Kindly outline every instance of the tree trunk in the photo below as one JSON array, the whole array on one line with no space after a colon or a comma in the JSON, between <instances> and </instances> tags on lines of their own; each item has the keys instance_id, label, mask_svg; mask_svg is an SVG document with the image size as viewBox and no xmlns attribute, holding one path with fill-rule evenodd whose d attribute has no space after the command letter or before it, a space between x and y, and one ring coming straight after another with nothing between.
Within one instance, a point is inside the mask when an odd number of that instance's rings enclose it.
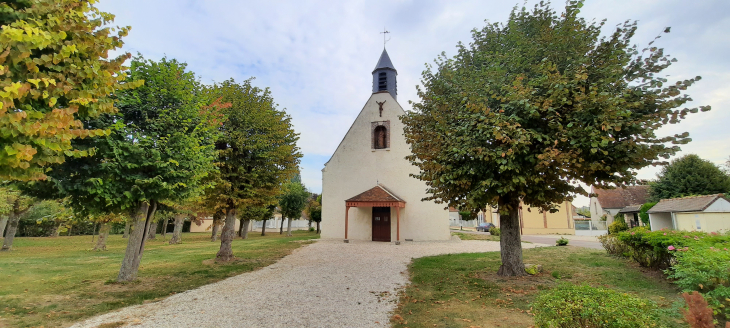
<instances>
[{"instance_id":1,"label":"tree trunk","mask_svg":"<svg viewBox=\"0 0 730 328\"><path fill-rule=\"evenodd\" d=\"M217 241L217 237L220 225L214 220L212 228L211 227L212 232L211 241L213 242Z\"/></svg>"},{"instance_id":2,"label":"tree trunk","mask_svg":"<svg viewBox=\"0 0 730 328\"><path fill-rule=\"evenodd\" d=\"M142 202L139 206L134 218L134 225L139 229L135 229L130 233L127 247L117 280L119 282L128 282L136 279L143 252L147 235L157 207L157 203L152 200L152 206L148 203Z\"/></svg>"},{"instance_id":3,"label":"tree trunk","mask_svg":"<svg viewBox=\"0 0 730 328\"><path fill-rule=\"evenodd\" d=\"M0 238L3 238L5 229L8 221L8 217L3 217L1 218L0 219Z\"/></svg>"},{"instance_id":4,"label":"tree trunk","mask_svg":"<svg viewBox=\"0 0 730 328\"><path fill-rule=\"evenodd\" d=\"M125 223L125 226L123 235L122 239L123 237L125 239L129 237L129 235L131 227L131 223L128 219Z\"/></svg>"},{"instance_id":5,"label":"tree trunk","mask_svg":"<svg viewBox=\"0 0 730 328\"><path fill-rule=\"evenodd\" d=\"M321 233L320 227L320 223L318 220L316 223L317 228L315 229L317 229L316 233L319 234Z\"/></svg>"},{"instance_id":6,"label":"tree trunk","mask_svg":"<svg viewBox=\"0 0 730 328\"><path fill-rule=\"evenodd\" d=\"M242 238L244 234L244 221L245 220L241 219L239 221L239 226L238 237L240 237Z\"/></svg>"},{"instance_id":7,"label":"tree trunk","mask_svg":"<svg viewBox=\"0 0 730 328\"><path fill-rule=\"evenodd\" d=\"M54 228L50 236L50 237L54 237L54 238L59 236L60 232L60 228L62 224L62 222L58 222L54 227Z\"/></svg>"},{"instance_id":8,"label":"tree trunk","mask_svg":"<svg viewBox=\"0 0 730 328\"><path fill-rule=\"evenodd\" d=\"M288 219L287 236L292 236L292 218L290 218Z\"/></svg>"},{"instance_id":9,"label":"tree trunk","mask_svg":"<svg viewBox=\"0 0 730 328\"><path fill-rule=\"evenodd\" d=\"M163 236L163 242L166 238L166 232L169 218L164 218L161 223L162 225L161 235Z\"/></svg>"},{"instance_id":10,"label":"tree trunk","mask_svg":"<svg viewBox=\"0 0 730 328\"><path fill-rule=\"evenodd\" d=\"M283 234L283 230L285 219L282 215L281 221L280 232L280 234Z\"/></svg>"},{"instance_id":11,"label":"tree trunk","mask_svg":"<svg viewBox=\"0 0 730 328\"><path fill-rule=\"evenodd\" d=\"M0 251L10 251L12 248L13 241L16 234L20 216L15 213L11 213L9 220L9 223L7 227L7 232L5 237L3 241L3 245Z\"/></svg>"},{"instance_id":12,"label":"tree trunk","mask_svg":"<svg viewBox=\"0 0 730 328\"><path fill-rule=\"evenodd\" d=\"M498 271L498 276L522 276L526 275L525 269L523 261L520 230L519 215L519 210L520 202L518 197L510 202L502 203L502 199L500 199L500 208L509 208L509 216L500 216L500 231L501 229L500 239L501 257L502 263Z\"/></svg>"},{"instance_id":13,"label":"tree trunk","mask_svg":"<svg viewBox=\"0 0 730 328\"><path fill-rule=\"evenodd\" d=\"M92 232L92 243L94 242L95 238L96 235L98 230L99 224L97 223L95 223Z\"/></svg>"},{"instance_id":14,"label":"tree trunk","mask_svg":"<svg viewBox=\"0 0 730 328\"><path fill-rule=\"evenodd\" d=\"M221 236L221 245L219 250L216 256L216 261L224 262L228 262L234 259L232 248L232 242L235 234L236 209L227 209L225 222Z\"/></svg>"},{"instance_id":15,"label":"tree trunk","mask_svg":"<svg viewBox=\"0 0 730 328\"><path fill-rule=\"evenodd\" d=\"M67 236L71 236L72 235L72 231L73 225L70 225L68 230L67 232Z\"/></svg>"},{"instance_id":16,"label":"tree trunk","mask_svg":"<svg viewBox=\"0 0 730 328\"><path fill-rule=\"evenodd\" d=\"M265 236L266 222L267 224L268 219L265 219L261 222L263 222L262 227L262 231L261 236Z\"/></svg>"},{"instance_id":17,"label":"tree trunk","mask_svg":"<svg viewBox=\"0 0 730 328\"><path fill-rule=\"evenodd\" d=\"M244 219L246 220L241 220L243 223L242 232L243 230L242 239L247 239L249 226L251 221L250 219Z\"/></svg>"},{"instance_id":18,"label":"tree trunk","mask_svg":"<svg viewBox=\"0 0 730 328\"><path fill-rule=\"evenodd\" d=\"M96 251L106 251L107 249L106 244L110 230L111 230L111 224L107 223L102 223L99 230L99 234L97 242L93 250Z\"/></svg>"},{"instance_id":19,"label":"tree trunk","mask_svg":"<svg viewBox=\"0 0 730 328\"><path fill-rule=\"evenodd\" d=\"M185 215L183 214L177 214L174 218L174 228L173 235L170 241L169 240L169 244L177 244L181 243L181 233L183 228L183 224L185 219Z\"/></svg>"},{"instance_id":20,"label":"tree trunk","mask_svg":"<svg viewBox=\"0 0 730 328\"><path fill-rule=\"evenodd\" d=\"M157 222L150 222L148 226L148 231L147 235L149 240L153 240L156 239L156 232L158 224Z\"/></svg>"}]
</instances>

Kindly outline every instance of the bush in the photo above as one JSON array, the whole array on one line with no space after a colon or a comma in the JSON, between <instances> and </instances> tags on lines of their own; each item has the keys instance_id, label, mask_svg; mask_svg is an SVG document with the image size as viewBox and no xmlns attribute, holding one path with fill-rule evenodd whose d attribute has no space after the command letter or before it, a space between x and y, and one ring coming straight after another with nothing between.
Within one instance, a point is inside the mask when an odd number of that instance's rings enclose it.
<instances>
[{"instance_id":1,"label":"bush","mask_svg":"<svg viewBox=\"0 0 730 328\"><path fill-rule=\"evenodd\" d=\"M309 227L308 231L309 229L309 232L311 232L315 231L315 228L313 227Z\"/></svg>"},{"instance_id":2,"label":"bush","mask_svg":"<svg viewBox=\"0 0 730 328\"><path fill-rule=\"evenodd\" d=\"M666 271L671 279L675 279L675 283L686 292L697 291L704 294L713 310L716 316L726 319L730 319L730 275L730 252L727 248L703 247L690 247L685 251L681 249L674 252L676 257L676 263L671 270Z\"/></svg>"},{"instance_id":3,"label":"bush","mask_svg":"<svg viewBox=\"0 0 730 328\"><path fill-rule=\"evenodd\" d=\"M556 241L556 246L564 246L568 245L569 241L569 240L563 237L562 237L557 240Z\"/></svg>"},{"instance_id":4,"label":"bush","mask_svg":"<svg viewBox=\"0 0 730 328\"><path fill-rule=\"evenodd\" d=\"M500 236L501 232L499 228L495 227L491 227L489 230L490 234L494 236Z\"/></svg>"},{"instance_id":5,"label":"bush","mask_svg":"<svg viewBox=\"0 0 730 328\"><path fill-rule=\"evenodd\" d=\"M536 326L546 328L570 327L601 328L657 327L656 305L652 301L602 288L594 288L587 285L575 285L564 283L553 289L539 295L535 302L535 320Z\"/></svg>"},{"instance_id":6,"label":"bush","mask_svg":"<svg viewBox=\"0 0 730 328\"><path fill-rule=\"evenodd\" d=\"M599 241L606 250L608 254L619 257L630 257L629 247L623 242L619 239L617 235L613 235L607 234L598 237Z\"/></svg>"},{"instance_id":7,"label":"bush","mask_svg":"<svg viewBox=\"0 0 730 328\"><path fill-rule=\"evenodd\" d=\"M642 266L654 268L661 268L665 269L671 267L675 262L675 250L695 249L696 247L705 248L713 247L718 248L730 248L730 235L723 235L715 233L708 234L703 232L671 231L660 230L658 231L650 231L644 227L640 227L619 233L618 238L628 246L630 250L630 256Z\"/></svg>"},{"instance_id":8,"label":"bush","mask_svg":"<svg viewBox=\"0 0 730 328\"><path fill-rule=\"evenodd\" d=\"M622 214L618 214L614 219L613 223L612 223L608 226L608 230L609 234L616 234L620 232L628 230L629 228L627 224L624 219L624 217Z\"/></svg>"}]
</instances>

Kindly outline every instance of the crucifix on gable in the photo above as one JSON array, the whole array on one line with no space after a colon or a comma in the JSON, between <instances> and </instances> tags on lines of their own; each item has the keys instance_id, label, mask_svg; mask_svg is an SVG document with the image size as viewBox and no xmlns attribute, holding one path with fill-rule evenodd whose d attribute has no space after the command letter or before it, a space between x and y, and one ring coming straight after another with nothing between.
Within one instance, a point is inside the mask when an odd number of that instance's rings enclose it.
<instances>
[{"instance_id":1,"label":"crucifix on gable","mask_svg":"<svg viewBox=\"0 0 730 328\"><path fill-rule=\"evenodd\" d=\"M383 105L386 101L384 100L385 101L381 102L376 101L376 102L379 106L379 111L380 117L382 117Z\"/></svg>"}]
</instances>

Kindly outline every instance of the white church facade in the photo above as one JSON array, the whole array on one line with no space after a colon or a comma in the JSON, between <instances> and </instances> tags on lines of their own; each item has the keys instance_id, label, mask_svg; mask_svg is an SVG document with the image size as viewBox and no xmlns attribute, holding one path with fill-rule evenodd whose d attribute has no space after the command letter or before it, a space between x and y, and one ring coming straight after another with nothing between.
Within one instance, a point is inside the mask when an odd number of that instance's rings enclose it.
<instances>
[{"instance_id":1,"label":"white church facade","mask_svg":"<svg viewBox=\"0 0 730 328\"><path fill-rule=\"evenodd\" d=\"M425 183L408 175L418 173L418 168L404 158L412 153L403 134L404 129L399 117L406 113L397 101L397 73L385 49L373 73L373 92L340 144L322 171L322 220L321 225L323 238L340 238L346 240L368 240L400 243L401 241L450 240L449 223L449 212L445 205L421 200L427 196Z\"/></svg>"}]
</instances>

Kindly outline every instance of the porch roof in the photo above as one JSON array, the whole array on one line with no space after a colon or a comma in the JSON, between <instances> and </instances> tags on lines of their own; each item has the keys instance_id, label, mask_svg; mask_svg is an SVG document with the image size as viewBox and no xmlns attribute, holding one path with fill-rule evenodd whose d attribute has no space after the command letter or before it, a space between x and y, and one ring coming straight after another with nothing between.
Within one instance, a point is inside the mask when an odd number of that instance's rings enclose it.
<instances>
[{"instance_id":1,"label":"porch roof","mask_svg":"<svg viewBox=\"0 0 730 328\"><path fill-rule=\"evenodd\" d=\"M405 201L396 195L381 184L380 184L345 201L347 206L357 207L360 206L372 206L379 207L377 206L390 207L405 207Z\"/></svg>"}]
</instances>

